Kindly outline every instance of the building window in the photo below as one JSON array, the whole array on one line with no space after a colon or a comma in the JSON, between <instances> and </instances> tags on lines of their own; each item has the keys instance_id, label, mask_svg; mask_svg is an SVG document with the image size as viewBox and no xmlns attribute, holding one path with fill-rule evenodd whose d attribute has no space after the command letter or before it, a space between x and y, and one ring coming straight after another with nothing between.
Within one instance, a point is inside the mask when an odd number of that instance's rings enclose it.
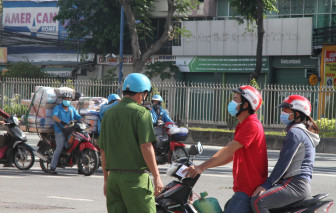
<instances>
[{"instance_id":1,"label":"building window","mask_svg":"<svg viewBox=\"0 0 336 213\"><path fill-rule=\"evenodd\" d=\"M331 26L336 26L336 14L332 14L331 19Z\"/></svg>"},{"instance_id":2,"label":"building window","mask_svg":"<svg viewBox=\"0 0 336 213\"><path fill-rule=\"evenodd\" d=\"M316 27L319 28L327 27L330 26L330 15L328 14L318 14L317 17L317 23Z\"/></svg>"},{"instance_id":3,"label":"building window","mask_svg":"<svg viewBox=\"0 0 336 213\"><path fill-rule=\"evenodd\" d=\"M267 12L267 18L280 18L309 17L313 17L313 28L327 27L336 25L336 0L277 0L276 6L277 4L278 13L274 12ZM239 15L230 6L229 0L217 0L217 19L233 19L234 17Z\"/></svg>"},{"instance_id":4,"label":"building window","mask_svg":"<svg viewBox=\"0 0 336 213\"><path fill-rule=\"evenodd\" d=\"M285 0L279 0L277 1L278 5L278 9L279 13L278 11L279 16L281 16L286 15L284 16L290 15L290 7L291 1Z\"/></svg>"},{"instance_id":5,"label":"building window","mask_svg":"<svg viewBox=\"0 0 336 213\"><path fill-rule=\"evenodd\" d=\"M229 16L229 4L227 0L218 0L217 3L217 16L223 17L224 16Z\"/></svg>"},{"instance_id":6,"label":"building window","mask_svg":"<svg viewBox=\"0 0 336 213\"><path fill-rule=\"evenodd\" d=\"M304 9L304 14L315 14L315 13L317 10L317 0L305 0Z\"/></svg>"},{"instance_id":7,"label":"building window","mask_svg":"<svg viewBox=\"0 0 336 213\"><path fill-rule=\"evenodd\" d=\"M181 26L182 28L181 22L173 21L173 25L172 23L174 29L174 37L172 41L172 46L181 46L181 37L183 37L179 34L177 34L175 33L176 31L176 27L177 27L181 29Z\"/></svg>"},{"instance_id":8,"label":"building window","mask_svg":"<svg viewBox=\"0 0 336 213\"><path fill-rule=\"evenodd\" d=\"M330 13L331 6L330 3L331 3L330 0L318 0L318 13Z\"/></svg>"},{"instance_id":9,"label":"building window","mask_svg":"<svg viewBox=\"0 0 336 213\"><path fill-rule=\"evenodd\" d=\"M332 0L332 13L336 13L336 0Z\"/></svg>"},{"instance_id":10,"label":"building window","mask_svg":"<svg viewBox=\"0 0 336 213\"><path fill-rule=\"evenodd\" d=\"M301 15L302 17L303 13L303 0L294 0L296 1L291 1L291 15Z\"/></svg>"}]
</instances>

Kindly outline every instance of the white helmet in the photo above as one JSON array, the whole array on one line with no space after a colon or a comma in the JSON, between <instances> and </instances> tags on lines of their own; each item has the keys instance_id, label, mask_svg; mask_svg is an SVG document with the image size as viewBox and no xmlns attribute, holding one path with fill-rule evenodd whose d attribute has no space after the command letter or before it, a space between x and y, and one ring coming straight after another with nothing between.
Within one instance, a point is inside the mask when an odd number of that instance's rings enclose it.
<instances>
[{"instance_id":1,"label":"white helmet","mask_svg":"<svg viewBox=\"0 0 336 213\"><path fill-rule=\"evenodd\" d=\"M311 112L311 105L310 101L306 98L302 96L298 95L293 95L286 97L283 101L283 103L276 107L279 108L288 108L290 109L299 111L303 113L307 116L310 116Z\"/></svg>"},{"instance_id":2,"label":"white helmet","mask_svg":"<svg viewBox=\"0 0 336 213\"><path fill-rule=\"evenodd\" d=\"M262 97L258 90L253 87L248 85L244 85L244 86L239 87L235 89L233 89L233 91L242 95L243 97L247 99L247 100L250 104L253 110L256 111L259 109L262 103Z\"/></svg>"}]
</instances>

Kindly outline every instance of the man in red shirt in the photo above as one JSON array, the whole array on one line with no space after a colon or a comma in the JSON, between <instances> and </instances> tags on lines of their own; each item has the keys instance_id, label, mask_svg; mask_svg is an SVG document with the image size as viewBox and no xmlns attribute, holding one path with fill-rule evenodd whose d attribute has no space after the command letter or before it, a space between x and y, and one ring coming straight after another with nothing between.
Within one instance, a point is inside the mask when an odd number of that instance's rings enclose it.
<instances>
[{"instance_id":1,"label":"man in red shirt","mask_svg":"<svg viewBox=\"0 0 336 213\"><path fill-rule=\"evenodd\" d=\"M226 206L224 213L248 213L252 211L250 204L250 198L256 188L266 180L268 173L268 166L266 142L263 128L255 113L260 107L262 102L262 98L259 92L254 87L248 86L242 86L233 90L234 94L233 99L228 106L228 110L231 115L236 117L239 123L236 128L233 140L227 145L220 150L210 159L198 166L192 166L183 171L186 173L186 177L194 177L199 174L200 174L206 169L224 165L233 161L233 188L234 194Z\"/></svg>"}]
</instances>

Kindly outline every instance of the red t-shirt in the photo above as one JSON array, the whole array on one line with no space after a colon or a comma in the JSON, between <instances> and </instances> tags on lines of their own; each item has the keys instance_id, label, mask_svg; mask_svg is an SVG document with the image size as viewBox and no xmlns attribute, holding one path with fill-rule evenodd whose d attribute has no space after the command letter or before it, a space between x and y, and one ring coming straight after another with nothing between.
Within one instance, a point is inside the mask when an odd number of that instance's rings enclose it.
<instances>
[{"instance_id":1,"label":"red t-shirt","mask_svg":"<svg viewBox=\"0 0 336 213\"><path fill-rule=\"evenodd\" d=\"M258 119L256 113L248 117L241 123L237 125L235 132L234 140L238 142L244 146L236 151L235 152L233 158L233 180L234 178L233 188L234 192L238 191L243 192L251 196L256 188L265 182L268 175L268 162L267 155L266 142L264 132L262 125Z\"/></svg>"}]
</instances>

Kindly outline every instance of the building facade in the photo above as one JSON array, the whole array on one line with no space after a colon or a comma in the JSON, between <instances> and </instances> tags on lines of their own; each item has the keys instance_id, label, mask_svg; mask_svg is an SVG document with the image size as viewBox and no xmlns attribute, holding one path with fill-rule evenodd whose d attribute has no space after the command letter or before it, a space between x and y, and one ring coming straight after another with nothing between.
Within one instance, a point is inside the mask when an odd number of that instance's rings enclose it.
<instances>
[{"instance_id":1,"label":"building facade","mask_svg":"<svg viewBox=\"0 0 336 213\"><path fill-rule=\"evenodd\" d=\"M258 80L259 83L286 84L299 84L308 85L313 83L308 81L311 74L321 77L320 63L322 46L334 44L336 40L333 29L336 24L336 0L277 0L277 12L268 13L264 21L265 31L263 46L263 66L262 73ZM235 18L238 14L231 8L229 0L217 0L216 5L216 16L211 20L186 21L182 24L193 34L190 38L181 38L181 44L173 47L172 55L176 57L176 63L184 74L184 81L202 81L238 83L247 82L249 74L254 71L257 39L256 30L252 32L246 29L257 27L245 24L239 25Z\"/></svg>"}]
</instances>

